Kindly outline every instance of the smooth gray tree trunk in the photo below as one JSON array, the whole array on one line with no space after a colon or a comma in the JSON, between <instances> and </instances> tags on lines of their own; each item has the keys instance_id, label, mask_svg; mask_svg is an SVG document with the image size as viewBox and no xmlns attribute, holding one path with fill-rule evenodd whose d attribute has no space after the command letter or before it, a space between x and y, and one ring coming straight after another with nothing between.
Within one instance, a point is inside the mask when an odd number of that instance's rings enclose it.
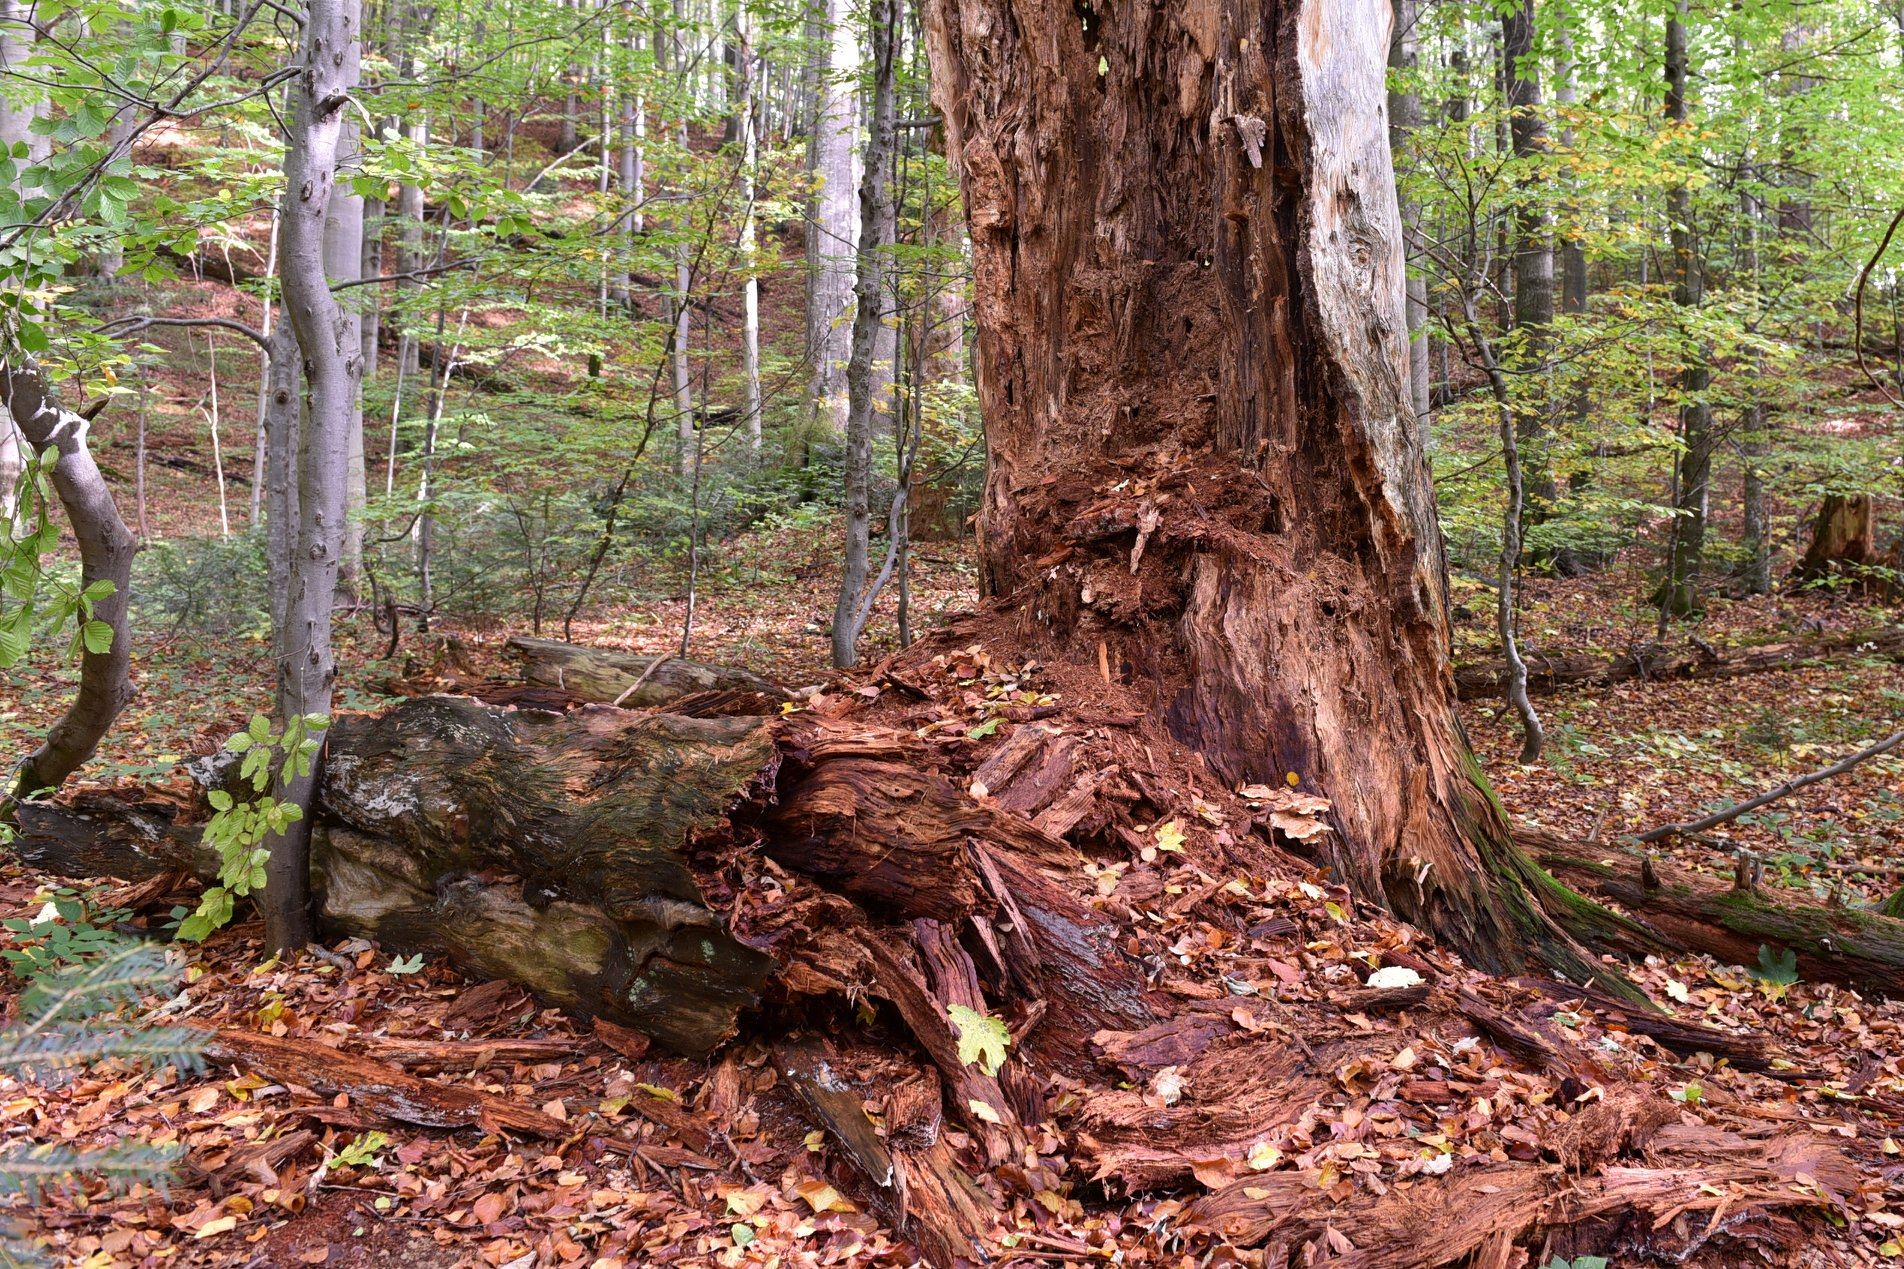
<instances>
[{"instance_id":1,"label":"smooth gray tree trunk","mask_svg":"<svg viewBox=\"0 0 1904 1269\"><path fill-rule=\"evenodd\" d=\"M1406 284L1406 317L1409 340L1409 398L1419 426L1426 427L1431 411L1428 318L1426 261L1416 242L1421 232L1420 209L1400 193L1398 181L1398 201L1404 232L1409 275ZM1418 49L1419 0L1392 0L1394 28L1389 49L1389 66L1392 74L1410 78L1416 69ZM1418 90L1410 83L1399 90L1392 85L1388 95L1391 146L1400 172L1410 134L1421 126L1422 112Z\"/></svg>"},{"instance_id":2,"label":"smooth gray tree trunk","mask_svg":"<svg viewBox=\"0 0 1904 1269\"><path fill-rule=\"evenodd\" d=\"M1661 595L1662 616L1683 616L1699 607L1699 578L1709 514L1712 437L1710 407L1705 397L1710 381L1710 369L1695 350L1680 373L1680 452L1674 489L1675 506L1668 576ZM1691 188L1683 179L1670 190L1668 200L1675 274L1674 301L1689 315L1703 304L1705 287L1703 263L1694 230ZM1665 60L1667 118L1682 126L1691 118L1688 90L1688 0L1678 0L1677 10L1666 23Z\"/></svg>"},{"instance_id":3,"label":"smooth gray tree trunk","mask_svg":"<svg viewBox=\"0 0 1904 1269\"><path fill-rule=\"evenodd\" d=\"M1552 220L1541 200L1546 178L1528 172L1519 183L1520 204L1514 215L1514 321L1518 336L1514 366L1524 380L1515 400L1516 424L1524 470L1527 519L1535 523L1549 515L1556 494L1548 450L1550 430L1543 406L1549 395L1538 387L1545 380L1555 306ZM1509 132L1513 154L1524 163L1539 159L1549 148L1533 39L1536 27L1535 0L1519 0L1502 17L1502 68L1509 110Z\"/></svg>"},{"instance_id":4,"label":"smooth gray tree trunk","mask_svg":"<svg viewBox=\"0 0 1904 1269\"><path fill-rule=\"evenodd\" d=\"M875 365L881 326L886 236L892 223L891 193L888 177L896 120L894 72L898 13L897 0L873 0L871 30L874 64L873 107L860 192L860 226L851 346L847 374L849 408L846 429L845 493L846 531L843 572L832 632L833 664L840 669L856 664L862 592L867 581L870 526L870 491L876 390Z\"/></svg>"},{"instance_id":5,"label":"smooth gray tree trunk","mask_svg":"<svg viewBox=\"0 0 1904 1269\"><path fill-rule=\"evenodd\" d=\"M365 358L361 305L370 288L353 287L340 294L339 311L353 345L358 368L357 385L346 426L347 460L346 513L343 554L339 568L339 584L346 595L354 595L362 563L362 511L366 501L366 480L363 435L362 382L369 369ZM354 282L364 276L365 200L353 190L347 180L359 157L359 126L354 112L347 114L341 127L337 158L339 178L332 193L324 226L323 265L331 285ZM360 12L360 0L348 0L354 11ZM358 22L354 12L351 23L355 31Z\"/></svg>"},{"instance_id":6,"label":"smooth gray tree trunk","mask_svg":"<svg viewBox=\"0 0 1904 1269\"><path fill-rule=\"evenodd\" d=\"M279 718L330 715L336 667L332 646L333 607L344 550L351 425L358 411L362 352L359 326L330 290L324 244L341 156L348 152L349 93L358 83L361 50L358 0L309 0L286 148L282 262L285 316L296 335L307 380L307 408L297 446L297 532L290 548L284 618L277 632ZM317 768L278 782L276 797L303 807L307 814L271 840L263 907L268 949L286 953L303 947L313 936L308 877L310 810L315 795Z\"/></svg>"},{"instance_id":7,"label":"smooth gray tree trunk","mask_svg":"<svg viewBox=\"0 0 1904 1269\"><path fill-rule=\"evenodd\" d=\"M859 46L850 22L850 7L842 0L820 0L810 37L817 56L813 75L815 107L808 147L808 166L812 183L805 229L808 272L806 349L809 363L808 420L822 436L840 437L845 432L848 405L844 373L853 335L848 318L854 298L857 221L854 194L856 180L855 139L859 128L852 87L858 68Z\"/></svg>"},{"instance_id":8,"label":"smooth gray tree trunk","mask_svg":"<svg viewBox=\"0 0 1904 1269\"><path fill-rule=\"evenodd\" d=\"M59 452L50 478L80 552L82 586L108 583L111 593L94 602L92 616L113 628L112 641L104 652L83 652L79 688L73 703L19 767L10 796L12 800L58 786L92 756L108 728L134 694L129 675L131 645L127 617L131 564L138 543L121 518L111 491L88 446L89 420L63 407L36 363L15 348L0 357L0 393L8 416L35 450ZM0 812L9 799L0 798Z\"/></svg>"},{"instance_id":9,"label":"smooth gray tree trunk","mask_svg":"<svg viewBox=\"0 0 1904 1269\"><path fill-rule=\"evenodd\" d=\"M737 57L738 100L736 110L740 138L742 171L740 196L742 200L741 263L746 272L743 287L742 355L744 384L744 425L751 448L758 453L762 444L762 394L760 376L760 289L757 268L756 170L759 162L758 121L759 107L751 24L746 0L735 5L734 20L738 36Z\"/></svg>"}]
</instances>

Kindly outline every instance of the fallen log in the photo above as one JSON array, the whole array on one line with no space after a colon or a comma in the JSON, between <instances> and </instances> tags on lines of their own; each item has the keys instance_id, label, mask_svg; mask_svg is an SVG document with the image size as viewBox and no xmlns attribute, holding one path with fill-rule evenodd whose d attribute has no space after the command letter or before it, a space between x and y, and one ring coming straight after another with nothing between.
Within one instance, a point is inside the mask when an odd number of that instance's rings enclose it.
<instances>
[{"instance_id":1,"label":"fallen log","mask_svg":"<svg viewBox=\"0 0 1904 1269\"><path fill-rule=\"evenodd\" d=\"M1658 936L1681 951L1710 955L1727 964L1751 967L1760 963L1761 947L1795 952L1798 972L1805 980L1837 982L1867 993L1889 997L1904 996L1904 921L1867 909L1833 907L1794 901L1769 902L1753 889L1726 885L1632 851L1618 850L1582 858L1577 846L1552 837L1528 835L1522 841L1555 877L1591 896L1616 902ZM1599 941L1590 929L1572 931L1590 946L1618 954L1629 950Z\"/></svg>"},{"instance_id":2,"label":"fallen log","mask_svg":"<svg viewBox=\"0 0 1904 1269\"><path fill-rule=\"evenodd\" d=\"M460 696L408 700L381 715L342 717L333 725L313 826L313 889L326 936L367 936L394 950L441 955L475 977L518 981L545 1001L640 1032L681 1053L702 1054L726 1038L775 977L823 990L872 991L903 1003L925 1047L953 1067L943 1008L959 991L923 979L912 957L950 966L963 952L931 929L1001 913L992 982L1053 1005L1046 1041L1054 1052L1074 1052L1094 1029L1129 1025L1144 1013L1142 977L1115 945L1114 928L1039 876L1038 862L1076 866L1076 854L1015 816L981 807L930 768L906 737L874 729L755 718L694 719L588 706L567 715L494 709ZM215 866L177 800L85 794L72 805L28 804L17 849L37 866L65 875L141 878L174 868L207 879ZM831 920L800 923L798 905L748 915L749 929L737 934L720 870L720 850L764 846L783 870L838 906ZM971 840L994 842L998 852L972 853ZM771 926L786 911L789 930Z\"/></svg>"},{"instance_id":3,"label":"fallen log","mask_svg":"<svg viewBox=\"0 0 1904 1269\"><path fill-rule=\"evenodd\" d=\"M355 1038L369 1056L402 1068L480 1070L497 1063L527 1063L559 1062L577 1057L577 1046L573 1041L557 1039L487 1039L460 1041L443 1041L363 1035Z\"/></svg>"},{"instance_id":4,"label":"fallen log","mask_svg":"<svg viewBox=\"0 0 1904 1269\"><path fill-rule=\"evenodd\" d=\"M1636 840L1646 843L1684 834L1694 834L1735 820L1743 815L1812 785L1844 773L1870 758L1881 756L1904 744L1904 731L1899 731L1824 768L1799 775L1769 790L1691 821L1669 823L1638 834Z\"/></svg>"},{"instance_id":5,"label":"fallen log","mask_svg":"<svg viewBox=\"0 0 1904 1269\"><path fill-rule=\"evenodd\" d=\"M509 653L521 660L524 677L532 684L558 688L581 700L634 708L656 708L693 694L721 691L754 693L775 702L790 699L785 689L760 676L738 668L714 665L676 656L651 657L617 650L566 643L554 640L514 636L505 645Z\"/></svg>"},{"instance_id":6,"label":"fallen log","mask_svg":"<svg viewBox=\"0 0 1904 1269\"><path fill-rule=\"evenodd\" d=\"M1683 646L1670 646L1650 641L1613 656L1590 652L1548 654L1522 649L1528 668L1528 692L1541 696L1576 686L1604 686L1638 680L1723 679L1795 667L1811 663L1867 656L1904 661L1904 627L1886 626L1845 633L1826 633L1734 648L1720 648L1701 640L1690 640ZM1491 662L1457 666L1454 672L1460 700L1498 698L1504 688L1505 666Z\"/></svg>"}]
</instances>

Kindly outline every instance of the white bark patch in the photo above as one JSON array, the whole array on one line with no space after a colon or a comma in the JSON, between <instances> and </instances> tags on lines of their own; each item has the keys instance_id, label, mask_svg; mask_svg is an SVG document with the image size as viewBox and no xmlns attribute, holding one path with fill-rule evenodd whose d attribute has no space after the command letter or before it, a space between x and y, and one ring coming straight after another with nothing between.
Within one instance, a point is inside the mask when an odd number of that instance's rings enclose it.
<instances>
[{"instance_id":1,"label":"white bark patch","mask_svg":"<svg viewBox=\"0 0 1904 1269\"><path fill-rule=\"evenodd\" d=\"M1298 49L1305 122L1310 137L1309 238L1306 245L1325 337L1354 398L1349 404L1366 435L1381 472L1386 498L1422 542L1437 540L1432 494L1422 475L1422 449L1407 396L1406 267L1389 140L1385 73L1392 14L1388 0L1305 0L1298 24Z\"/></svg>"}]
</instances>

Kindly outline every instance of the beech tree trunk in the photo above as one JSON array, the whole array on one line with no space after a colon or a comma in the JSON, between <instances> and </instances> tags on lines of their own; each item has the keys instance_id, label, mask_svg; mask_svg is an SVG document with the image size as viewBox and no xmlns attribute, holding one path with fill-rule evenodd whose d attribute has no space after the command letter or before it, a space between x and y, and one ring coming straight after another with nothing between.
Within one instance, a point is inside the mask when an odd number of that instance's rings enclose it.
<instances>
[{"instance_id":1,"label":"beech tree trunk","mask_svg":"<svg viewBox=\"0 0 1904 1269\"><path fill-rule=\"evenodd\" d=\"M1554 257L1551 220L1540 200L1545 176L1528 171L1518 183L1521 202L1514 216L1514 326L1518 335L1512 360L1529 386L1516 396L1515 423L1525 475L1526 520L1537 524L1550 514L1556 490L1549 460L1549 427L1538 406L1550 397L1536 385L1544 379L1555 309ZM1518 0L1502 17L1503 75L1507 91L1511 144L1516 159L1528 164L1536 160L1549 148L1534 43L1536 25L1534 0Z\"/></svg>"},{"instance_id":2,"label":"beech tree trunk","mask_svg":"<svg viewBox=\"0 0 1904 1269\"><path fill-rule=\"evenodd\" d=\"M1076 9L1069 1L937 0L927 10L934 93L963 182L977 283L978 381L991 457L981 516L982 585L1027 647L1052 658L1088 658L1145 686L1172 730L1230 784L1292 784L1333 802L1329 860L1358 893L1446 939L1483 967L1513 971L1541 961L1581 981L1601 971L1543 914L1535 897L1572 899L1519 852L1455 717L1439 537L1422 443L1409 397L1401 237L1388 144L1384 76L1391 12L1381 0L1239 0Z\"/></svg>"},{"instance_id":3,"label":"beech tree trunk","mask_svg":"<svg viewBox=\"0 0 1904 1269\"><path fill-rule=\"evenodd\" d=\"M831 634L833 666L848 669L856 663L858 638L867 615L861 602L868 575L873 434L878 377L877 361L883 325L884 268L893 208L888 178L895 125L895 50L898 12L891 0L874 0L871 20L873 59L873 108L859 196L859 232L850 355L847 368L848 403L843 471L846 529L841 580Z\"/></svg>"},{"instance_id":4,"label":"beech tree trunk","mask_svg":"<svg viewBox=\"0 0 1904 1269\"><path fill-rule=\"evenodd\" d=\"M808 272L807 302L808 410L812 425L820 435L836 439L845 433L847 410L845 371L851 337L850 314L855 280L855 140L858 128L853 81L858 69L858 42L850 23L850 8L837 0L816 3L808 37L814 52L814 113L808 144L808 170L812 185L805 231Z\"/></svg>"},{"instance_id":5,"label":"beech tree trunk","mask_svg":"<svg viewBox=\"0 0 1904 1269\"><path fill-rule=\"evenodd\" d=\"M286 198L282 221L284 313L298 340L308 391L308 408L300 426L296 451L297 523L288 554L288 581L283 617L276 634L279 718L329 716L336 668L331 643L335 593L345 542L350 435L359 405L362 352L359 326L330 291L325 255L326 223L347 138L346 126L360 67L360 35L357 0L312 0L307 9L298 77L292 81L292 119L285 156ZM273 792L280 801L298 803L307 813L270 840L264 909L267 942L274 952L301 949L313 935L308 888L310 823L318 770L281 779Z\"/></svg>"},{"instance_id":6,"label":"beech tree trunk","mask_svg":"<svg viewBox=\"0 0 1904 1269\"><path fill-rule=\"evenodd\" d=\"M343 554L339 569L339 584L346 595L353 595L361 568L363 536L360 516L367 495L363 431L362 382L368 371L366 352L372 346L364 340L364 319L360 306L375 288L353 288L343 295L338 311L359 349L360 370L347 424L346 457L346 516ZM363 258L366 217L365 199L352 190L347 181L334 190L327 213L324 234L324 262L327 276L332 284L353 282L363 277ZM345 118L339 143L338 164L346 172L359 161L359 128L355 118ZM353 29L357 28L360 6L353 0L350 5Z\"/></svg>"},{"instance_id":7,"label":"beech tree trunk","mask_svg":"<svg viewBox=\"0 0 1904 1269\"><path fill-rule=\"evenodd\" d=\"M1660 598L1661 612L1681 617L1699 607L1699 576L1708 521L1712 448L1711 410L1704 396L1710 384L1710 369L1695 349L1680 374L1680 450L1674 484L1675 509L1667 576ZM1675 268L1674 302L1685 311L1703 306L1705 291L1704 264L1694 230L1690 184L1682 180L1669 193L1670 234ZM1672 124L1684 127L1691 119L1688 79L1687 0L1679 0L1677 10L1667 19L1665 41L1666 113Z\"/></svg>"},{"instance_id":8,"label":"beech tree trunk","mask_svg":"<svg viewBox=\"0 0 1904 1269\"><path fill-rule=\"evenodd\" d=\"M1409 338L1409 398L1419 426L1426 427L1431 409L1431 362L1427 324L1428 316L1426 263L1412 243L1407 252L1410 274L1406 283L1406 315ZM1389 70L1404 77L1414 76L1418 60L1419 0L1392 0L1393 24L1388 59ZM1422 112L1419 89L1410 82L1399 90L1391 89L1388 98L1392 154L1402 156L1410 134L1422 125ZM1405 199L1399 199L1402 221L1409 231L1419 231L1419 209Z\"/></svg>"},{"instance_id":9,"label":"beech tree trunk","mask_svg":"<svg viewBox=\"0 0 1904 1269\"><path fill-rule=\"evenodd\" d=\"M80 551L81 585L89 589L103 584L107 592L93 602L92 618L110 625L113 634L107 649L82 653L79 688L73 702L15 773L10 793L0 797L0 819L10 802L59 785L93 755L104 734L134 694L129 672L131 648L127 617L132 559L138 543L121 518L111 491L88 446L89 419L61 405L42 371L25 352L13 347L0 356L0 419L39 451L58 451L50 480Z\"/></svg>"}]
</instances>

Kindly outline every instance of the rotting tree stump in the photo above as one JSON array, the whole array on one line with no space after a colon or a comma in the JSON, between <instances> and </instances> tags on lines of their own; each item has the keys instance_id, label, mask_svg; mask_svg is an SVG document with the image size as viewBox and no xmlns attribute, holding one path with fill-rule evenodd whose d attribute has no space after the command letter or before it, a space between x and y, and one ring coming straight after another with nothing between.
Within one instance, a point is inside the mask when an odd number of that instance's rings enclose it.
<instances>
[{"instance_id":1,"label":"rotting tree stump","mask_svg":"<svg viewBox=\"0 0 1904 1269\"><path fill-rule=\"evenodd\" d=\"M655 657L546 639L513 636L506 644L507 651L521 660L525 679L530 683L560 689L580 700L638 708L658 708L685 697L712 692L752 693L771 703L789 699L788 691L769 680L742 669L671 656Z\"/></svg>"}]
</instances>

